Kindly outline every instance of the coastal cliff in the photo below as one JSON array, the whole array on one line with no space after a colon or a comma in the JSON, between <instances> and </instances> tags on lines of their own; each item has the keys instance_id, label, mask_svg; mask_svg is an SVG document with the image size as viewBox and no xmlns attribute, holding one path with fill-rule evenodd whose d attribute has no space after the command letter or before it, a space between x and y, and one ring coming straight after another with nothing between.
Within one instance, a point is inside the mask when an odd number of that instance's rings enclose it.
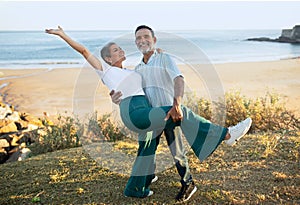
<instances>
[{"instance_id":1,"label":"coastal cliff","mask_svg":"<svg viewBox=\"0 0 300 205\"><path fill-rule=\"evenodd\" d=\"M282 35L275 39L272 39L267 37L249 38L246 40L251 41L265 41L272 42L289 43L293 43L300 44L300 25L296 25L292 28L294 29L283 29L281 34Z\"/></svg>"}]
</instances>

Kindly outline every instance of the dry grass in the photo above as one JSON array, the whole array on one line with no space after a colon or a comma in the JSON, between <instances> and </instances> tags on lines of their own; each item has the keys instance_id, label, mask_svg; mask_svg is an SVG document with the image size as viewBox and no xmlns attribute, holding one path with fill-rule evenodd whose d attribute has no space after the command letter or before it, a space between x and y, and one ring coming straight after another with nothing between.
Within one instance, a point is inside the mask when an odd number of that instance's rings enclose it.
<instances>
[{"instance_id":1,"label":"dry grass","mask_svg":"<svg viewBox=\"0 0 300 205\"><path fill-rule=\"evenodd\" d=\"M192 174L198 187L198 191L187 204L300 204L300 137L287 137L275 134L266 134L264 135L248 135L237 145L232 148L222 144L219 148L207 161L200 163L193 153L189 152L189 159ZM125 198L123 192L128 176L115 173L101 167L85 153L82 147L38 155L22 162L9 163L0 165L1 181L0 204L174 204L176 194L180 188L179 177L174 166L158 174L159 180L150 187L156 193L147 199ZM136 147L134 142L127 142L123 144L118 142L114 148L122 150L127 154L135 154ZM160 151L167 151L165 141L161 140Z\"/></svg>"}]
</instances>

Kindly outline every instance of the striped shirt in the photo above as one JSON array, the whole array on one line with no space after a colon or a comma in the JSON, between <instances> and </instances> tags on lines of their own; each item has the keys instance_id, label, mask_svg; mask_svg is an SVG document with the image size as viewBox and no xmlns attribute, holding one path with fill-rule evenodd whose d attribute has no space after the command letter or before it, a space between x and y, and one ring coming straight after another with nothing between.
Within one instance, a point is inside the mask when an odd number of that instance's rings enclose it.
<instances>
[{"instance_id":1,"label":"striped shirt","mask_svg":"<svg viewBox=\"0 0 300 205\"><path fill-rule=\"evenodd\" d=\"M164 53L158 53L155 51L146 65L142 60L134 69L139 73L140 73L143 79L143 88L150 102L153 107L164 106L172 106L174 97L174 79L179 76L183 76L179 70L174 61L168 54Z\"/></svg>"}]
</instances>

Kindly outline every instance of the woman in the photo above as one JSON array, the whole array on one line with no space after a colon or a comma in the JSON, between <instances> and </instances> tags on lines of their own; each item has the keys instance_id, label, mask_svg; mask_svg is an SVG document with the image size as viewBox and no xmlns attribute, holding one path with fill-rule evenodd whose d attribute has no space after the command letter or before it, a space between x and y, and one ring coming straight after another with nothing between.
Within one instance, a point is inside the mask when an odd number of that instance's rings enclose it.
<instances>
[{"instance_id":1,"label":"woman","mask_svg":"<svg viewBox=\"0 0 300 205\"><path fill-rule=\"evenodd\" d=\"M121 91L123 95L120 104L120 112L123 123L130 129L136 132L144 134L153 130L163 129L166 127L180 126L186 138L194 152L201 161L208 157L218 146L224 140L228 145L232 145L249 131L252 121L248 118L237 125L229 128L226 128L213 124L207 120L195 114L190 110L182 105L183 119L181 122L173 122L172 119L165 120L166 115L172 106L155 107L151 107L146 97L142 87L142 79L139 74L131 70L123 69L122 62L126 59L124 51L115 43L109 43L101 49L101 57L107 63L102 63L99 59L91 54L89 50L66 35L61 27L57 29L46 29L46 33L57 35L60 37L74 49L82 55L97 72L106 86L111 90ZM148 196L152 194L148 187L148 182L138 188L139 184L132 188L127 184L125 195L129 196L142 197Z\"/></svg>"}]
</instances>

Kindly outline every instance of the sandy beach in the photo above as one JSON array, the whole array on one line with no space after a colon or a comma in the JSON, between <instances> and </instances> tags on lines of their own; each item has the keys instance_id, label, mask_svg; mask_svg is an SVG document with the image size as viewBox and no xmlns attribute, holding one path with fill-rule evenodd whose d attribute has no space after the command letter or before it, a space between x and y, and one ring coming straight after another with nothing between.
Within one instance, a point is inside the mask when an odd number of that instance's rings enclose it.
<instances>
[{"instance_id":1,"label":"sandy beach","mask_svg":"<svg viewBox=\"0 0 300 205\"><path fill-rule=\"evenodd\" d=\"M60 114L77 112L79 110L82 112L96 111L101 114L109 113L118 108L110 102L109 91L101 82L96 74L92 69L84 68L63 68L61 69L0 69L1 74L0 79L2 101L15 106L18 111L27 112L36 116L42 116L44 112L48 112L52 116ZM217 64L213 65L213 71L209 72L213 76L205 75L195 75L195 71L186 65L179 66L185 77L187 87L187 91L196 91L200 97L208 96L207 87L212 90L221 86L225 92L235 89L240 91L244 96L252 98L264 96L269 91L278 93L286 103L287 107L299 113L300 107L300 58L283 60L264 62L253 62L233 63Z\"/></svg>"}]
</instances>

